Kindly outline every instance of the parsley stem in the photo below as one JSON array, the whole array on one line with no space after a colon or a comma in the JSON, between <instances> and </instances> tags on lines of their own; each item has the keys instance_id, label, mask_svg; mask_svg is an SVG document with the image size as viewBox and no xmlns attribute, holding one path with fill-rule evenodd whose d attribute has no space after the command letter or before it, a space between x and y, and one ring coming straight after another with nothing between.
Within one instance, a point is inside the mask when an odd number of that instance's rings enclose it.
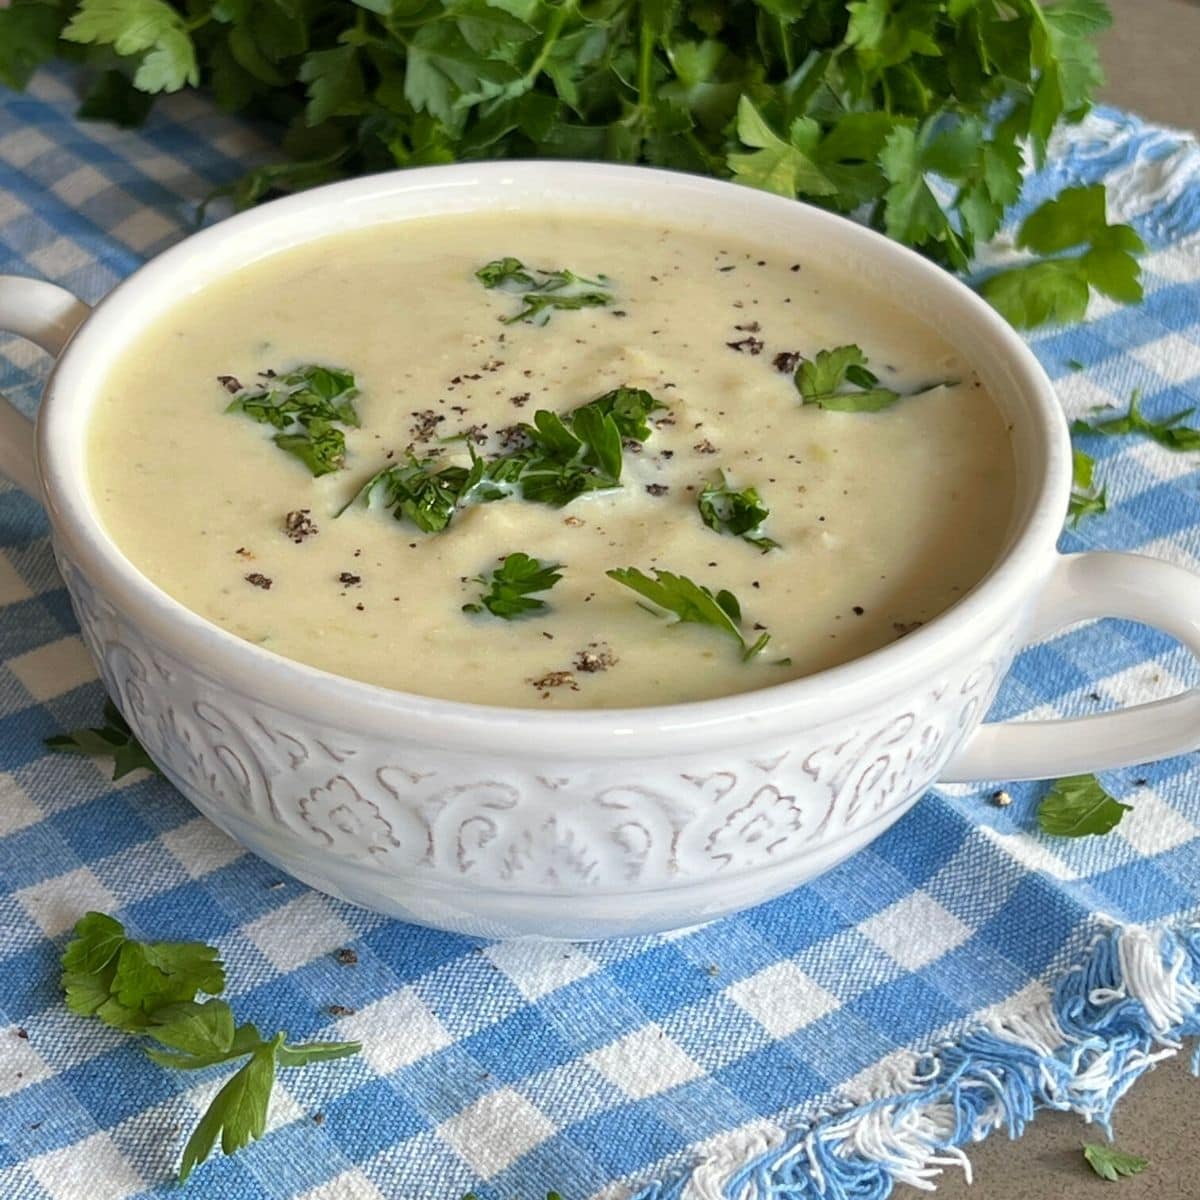
<instances>
[{"instance_id":1,"label":"parsley stem","mask_svg":"<svg viewBox=\"0 0 1200 1200\"><path fill-rule=\"evenodd\" d=\"M776 20L784 59L786 72L789 77L793 74L795 68L791 43L787 23L782 16L776 16Z\"/></svg>"},{"instance_id":2,"label":"parsley stem","mask_svg":"<svg viewBox=\"0 0 1200 1200\"><path fill-rule=\"evenodd\" d=\"M568 2L554 8L542 38L541 49L531 65L524 75L523 82L527 89L533 86L549 58L550 54L560 35L568 15L574 11L575 5L574 0Z\"/></svg>"},{"instance_id":3,"label":"parsley stem","mask_svg":"<svg viewBox=\"0 0 1200 1200\"><path fill-rule=\"evenodd\" d=\"M652 32L649 21L644 18L641 23L639 42L638 108L648 116L651 109L651 92L653 81L653 55L657 36Z\"/></svg>"}]
</instances>

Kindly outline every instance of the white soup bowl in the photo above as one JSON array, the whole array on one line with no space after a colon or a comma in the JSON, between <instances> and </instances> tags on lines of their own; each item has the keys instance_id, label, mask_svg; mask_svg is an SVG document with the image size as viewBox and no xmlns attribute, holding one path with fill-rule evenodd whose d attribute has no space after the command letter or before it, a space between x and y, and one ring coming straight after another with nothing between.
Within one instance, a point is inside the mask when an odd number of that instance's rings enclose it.
<instances>
[{"instance_id":1,"label":"white soup bowl","mask_svg":"<svg viewBox=\"0 0 1200 1200\"><path fill-rule=\"evenodd\" d=\"M587 939L665 930L703 922L782 894L849 856L898 819L937 780L1045 778L1120 766L1200 746L1200 692L1076 720L980 725L1019 647L1071 623L1110 615L1143 621L1170 632L1200 654L1200 579L1170 564L1129 555L1056 553L1071 482L1070 440L1053 388L1034 356L1001 318L965 286L914 253L836 215L728 183L640 168L574 163L510 162L408 170L327 186L263 206L193 235L136 272L93 311L53 284L18 278L0 279L0 325L57 355L35 428L14 409L0 402L0 469L46 506L54 549L84 636L110 694L166 777L204 814L249 849L315 888L406 920L473 934ZM84 433L103 378L139 332L179 299L258 258L340 231L433 215L557 209L686 221L814 254L867 290L919 311L973 364L1010 423L1018 477L1015 510L1005 548L987 577L948 611L889 647L810 677L727 698L632 710L548 711L487 707L396 692L327 674L241 640L183 607L139 573L107 534L87 486Z\"/></svg>"}]
</instances>

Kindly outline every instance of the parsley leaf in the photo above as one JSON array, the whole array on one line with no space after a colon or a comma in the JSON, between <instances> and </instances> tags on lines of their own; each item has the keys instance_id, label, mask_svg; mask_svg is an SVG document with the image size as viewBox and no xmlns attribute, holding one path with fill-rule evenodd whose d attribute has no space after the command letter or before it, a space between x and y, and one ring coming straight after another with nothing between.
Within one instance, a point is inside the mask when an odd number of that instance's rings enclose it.
<instances>
[{"instance_id":1,"label":"parsley leaf","mask_svg":"<svg viewBox=\"0 0 1200 1200\"><path fill-rule=\"evenodd\" d=\"M608 577L639 594L659 609L674 615L678 623L693 623L711 626L736 641L742 653L743 661L748 661L764 649L771 638L765 631L749 646L741 630L741 606L732 592L722 589L716 593L684 576L655 568L653 579L635 567L611 569L606 572Z\"/></svg>"},{"instance_id":2,"label":"parsley leaf","mask_svg":"<svg viewBox=\"0 0 1200 1200\"><path fill-rule=\"evenodd\" d=\"M154 1009L151 1025L145 1030L154 1040L178 1053L168 1054L152 1050L147 1051L148 1056L161 1066L195 1066L195 1060L203 1059L206 1064L224 1061L234 1044L235 1024L232 1009L222 1000L211 1000L206 1002L182 1001Z\"/></svg>"},{"instance_id":3,"label":"parsley leaf","mask_svg":"<svg viewBox=\"0 0 1200 1200\"><path fill-rule=\"evenodd\" d=\"M97 757L111 757L113 761L113 781L118 780L135 770L144 769L161 776L162 772L150 758L112 701L106 699L103 710L104 725L98 727L82 728L63 735L54 735L43 740L45 745L51 752Z\"/></svg>"},{"instance_id":4,"label":"parsley leaf","mask_svg":"<svg viewBox=\"0 0 1200 1200\"><path fill-rule=\"evenodd\" d=\"M1148 420L1140 411L1141 392L1136 390L1131 394L1129 410L1124 416L1091 423L1080 420L1073 421L1071 428L1072 434L1095 434L1109 436L1119 436L1127 434L1139 434L1147 437L1166 449L1177 452L1187 452L1200 450L1200 430L1188 427L1181 427L1181 423L1196 411L1195 407L1189 407L1159 421Z\"/></svg>"},{"instance_id":5,"label":"parsley leaf","mask_svg":"<svg viewBox=\"0 0 1200 1200\"><path fill-rule=\"evenodd\" d=\"M737 113L737 136L742 143L753 148L752 153L731 153L727 160L737 181L792 198L799 193L815 196L829 196L839 191L810 156L819 137L819 128L814 120L798 118L791 124L787 141L775 134L748 97L744 94L740 97Z\"/></svg>"},{"instance_id":6,"label":"parsley leaf","mask_svg":"<svg viewBox=\"0 0 1200 1200\"><path fill-rule=\"evenodd\" d=\"M143 1031L157 1008L193 1000L198 993L216 994L224 988L224 970L215 950L199 943L141 943L126 938L123 925L105 914L90 911L75 925L74 936L64 949L62 983L70 1010L81 1015L96 1015L107 1025L127 1031Z\"/></svg>"},{"instance_id":7,"label":"parsley leaf","mask_svg":"<svg viewBox=\"0 0 1200 1200\"><path fill-rule=\"evenodd\" d=\"M1124 813L1131 810L1131 806L1119 802L1106 792L1094 775L1078 775L1057 780L1040 802L1037 812L1038 823L1044 832L1056 836L1075 837L1107 834L1122 820Z\"/></svg>"},{"instance_id":8,"label":"parsley leaf","mask_svg":"<svg viewBox=\"0 0 1200 1200\"><path fill-rule=\"evenodd\" d=\"M1143 294L1136 255L1146 249L1141 238L1130 226L1107 224L1105 187L1097 184L1068 188L1027 216L1018 233L1017 245L1041 255L1061 255L1004 270L985 280L979 287L980 293L1017 328L1029 328L1049 321L1070 322L1085 316L1091 288L1125 304L1139 301Z\"/></svg>"},{"instance_id":9,"label":"parsley leaf","mask_svg":"<svg viewBox=\"0 0 1200 1200\"><path fill-rule=\"evenodd\" d=\"M406 463L390 465L375 473L339 512L338 517L359 500L369 507L374 496L381 493L383 507L390 510L397 521L408 520L424 533L439 533L448 526L460 504L465 505L475 499L486 500L501 498L505 493L499 489L479 488L485 476L485 462L472 452L472 465L468 467L440 463L436 456L420 460L410 453Z\"/></svg>"},{"instance_id":10,"label":"parsley leaf","mask_svg":"<svg viewBox=\"0 0 1200 1200\"><path fill-rule=\"evenodd\" d=\"M474 580L488 589L480 596L478 603L463 604L463 612L478 613L485 609L493 615L508 620L547 608L546 602L533 597L533 593L549 590L561 579L562 563L544 563L522 552L516 552L506 556L499 567L492 571L490 577L478 576Z\"/></svg>"},{"instance_id":11,"label":"parsley leaf","mask_svg":"<svg viewBox=\"0 0 1200 1200\"><path fill-rule=\"evenodd\" d=\"M134 77L134 86L145 92L177 91L186 84L198 86L200 75L195 49L184 17L164 0L83 0L61 35L65 40L87 44L108 45L121 56L143 55Z\"/></svg>"},{"instance_id":12,"label":"parsley leaf","mask_svg":"<svg viewBox=\"0 0 1200 1200\"><path fill-rule=\"evenodd\" d=\"M252 389L240 389L225 411L241 413L261 424L268 424L280 431L272 438L277 446L301 460L316 478L343 468L346 448L343 428L359 426L354 400L358 393L353 372L313 364L298 367L282 375L268 373L262 386Z\"/></svg>"},{"instance_id":13,"label":"parsley leaf","mask_svg":"<svg viewBox=\"0 0 1200 1200\"><path fill-rule=\"evenodd\" d=\"M771 511L763 504L756 489L751 487L738 491L728 486L723 472L718 472L717 481L706 484L698 496L697 506L703 522L713 530L739 537L766 552L779 548L779 543L764 534L761 527Z\"/></svg>"},{"instance_id":14,"label":"parsley leaf","mask_svg":"<svg viewBox=\"0 0 1200 1200\"><path fill-rule=\"evenodd\" d=\"M1089 1143L1083 1145L1083 1156L1096 1175L1107 1181L1118 1181L1122 1177L1127 1177L1139 1174L1145 1170L1149 1164L1147 1159L1121 1150L1113 1146Z\"/></svg>"},{"instance_id":15,"label":"parsley leaf","mask_svg":"<svg viewBox=\"0 0 1200 1200\"><path fill-rule=\"evenodd\" d=\"M265 1130L269 1102L275 1079L276 1046L282 1043L285 1034L279 1033L272 1043L262 1043L255 1048L246 1064L236 1072L218 1092L201 1118L185 1146L179 1176L184 1183L195 1166L204 1161L211 1154L219 1135L222 1152L228 1155L261 1137Z\"/></svg>"},{"instance_id":16,"label":"parsley leaf","mask_svg":"<svg viewBox=\"0 0 1200 1200\"><path fill-rule=\"evenodd\" d=\"M573 310L611 305L613 297L607 289L608 281L603 275L593 281L565 269L549 271L527 267L516 258L506 257L487 263L475 272L476 277L488 290L497 289L518 294L522 297L522 306L517 313L501 319L505 325L520 322L545 325L554 310Z\"/></svg>"},{"instance_id":17,"label":"parsley leaf","mask_svg":"<svg viewBox=\"0 0 1200 1200\"><path fill-rule=\"evenodd\" d=\"M1073 479L1074 487L1070 495L1067 520L1071 528L1076 528L1085 516L1104 514L1107 510L1106 488L1095 489L1094 478L1094 470L1095 464L1093 458L1081 450L1073 449Z\"/></svg>"},{"instance_id":18,"label":"parsley leaf","mask_svg":"<svg viewBox=\"0 0 1200 1200\"><path fill-rule=\"evenodd\" d=\"M859 346L851 344L817 352L812 359L803 358L794 375L794 383L805 405L815 405L826 410L845 412L877 412L890 407L903 397L901 393L879 385L878 377L867 367L868 360ZM919 388L906 396L918 396L939 387L952 386L954 381L947 380Z\"/></svg>"},{"instance_id":19,"label":"parsley leaf","mask_svg":"<svg viewBox=\"0 0 1200 1200\"><path fill-rule=\"evenodd\" d=\"M180 1171L181 1182L212 1152L219 1136L222 1149L228 1155L262 1135L277 1065L292 1068L358 1053L359 1043L325 1042L288 1045L283 1031L265 1040L252 1023L236 1026L231 1008L224 1000L196 1001L197 994L217 995L225 986L224 968L213 947L193 942L138 942L126 937L123 925L107 914L88 912L78 922L62 956L62 982L69 1010L80 1015L96 1016L106 1025L150 1037L166 1050L147 1049L148 1058L163 1068L195 1070L250 1056L218 1092L185 1146Z\"/></svg>"}]
</instances>

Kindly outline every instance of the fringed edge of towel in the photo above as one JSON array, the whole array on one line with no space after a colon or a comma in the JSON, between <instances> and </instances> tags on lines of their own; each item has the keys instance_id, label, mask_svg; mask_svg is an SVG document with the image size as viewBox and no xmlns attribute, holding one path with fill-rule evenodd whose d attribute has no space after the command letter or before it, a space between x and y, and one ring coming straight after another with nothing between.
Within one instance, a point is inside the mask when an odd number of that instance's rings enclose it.
<instances>
[{"instance_id":1,"label":"fringed edge of towel","mask_svg":"<svg viewBox=\"0 0 1200 1200\"><path fill-rule=\"evenodd\" d=\"M884 1200L898 1183L929 1191L946 1166L960 1166L970 1180L970 1165L963 1148L1002 1128L1016 1139L1038 1110L1072 1111L1107 1130L1115 1103L1148 1068L1179 1051L1184 1037L1200 1035L1200 924L1179 932L1135 926L1115 927L1098 935L1084 962L1069 971L1046 1000L1017 1012L1000 1013L952 1044L909 1060L887 1093L774 1138L759 1128L730 1134L685 1172L634 1191L632 1200L858 1200ZM1200 1045L1191 1065L1200 1070Z\"/></svg>"}]
</instances>

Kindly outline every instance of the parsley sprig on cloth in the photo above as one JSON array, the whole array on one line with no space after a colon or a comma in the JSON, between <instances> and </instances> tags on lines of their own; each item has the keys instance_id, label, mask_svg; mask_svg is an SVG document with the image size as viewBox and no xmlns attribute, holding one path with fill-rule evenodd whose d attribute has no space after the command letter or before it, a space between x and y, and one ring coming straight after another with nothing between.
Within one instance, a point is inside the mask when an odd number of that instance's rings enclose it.
<instances>
[{"instance_id":1,"label":"parsley sprig on cloth","mask_svg":"<svg viewBox=\"0 0 1200 1200\"><path fill-rule=\"evenodd\" d=\"M225 971L215 948L196 942L138 942L127 937L123 925L108 914L89 912L77 922L62 955L62 983L68 1008L78 1015L95 1017L112 1028L147 1037L163 1048L147 1048L147 1055L160 1066L188 1071L240 1061L242 1065L218 1091L185 1145L180 1170L181 1181L219 1145L228 1155L263 1135L277 1067L291 1068L355 1054L361 1047L355 1042L288 1043L284 1031L264 1038L253 1024L236 1025L231 1006L216 997L225 988Z\"/></svg>"}]
</instances>

